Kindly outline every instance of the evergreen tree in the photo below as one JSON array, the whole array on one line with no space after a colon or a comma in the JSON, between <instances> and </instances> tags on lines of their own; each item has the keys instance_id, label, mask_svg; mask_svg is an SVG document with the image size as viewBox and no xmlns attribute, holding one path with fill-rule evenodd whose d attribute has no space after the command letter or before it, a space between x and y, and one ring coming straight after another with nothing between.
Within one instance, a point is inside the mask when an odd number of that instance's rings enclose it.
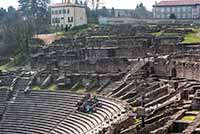
<instances>
[{"instance_id":1,"label":"evergreen tree","mask_svg":"<svg viewBox=\"0 0 200 134\"><path fill-rule=\"evenodd\" d=\"M104 17L108 17L109 16L109 12L105 6L103 6L102 9L99 10L98 15Z\"/></svg>"},{"instance_id":2,"label":"evergreen tree","mask_svg":"<svg viewBox=\"0 0 200 134\"><path fill-rule=\"evenodd\" d=\"M33 17L37 19L38 18L43 17L45 18L47 16L48 12L48 8L49 0L19 0L19 6L20 10L22 13L24 15L28 17L29 16Z\"/></svg>"},{"instance_id":3,"label":"evergreen tree","mask_svg":"<svg viewBox=\"0 0 200 134\"><path fill-rule=\"evenodd\" d=\"M5 9L1 8L0 9L0 21L2 21L6 15L7 14Z\"/></svg>"},{"instance_id":4,"label":"evergreen tree","mask_svg":"<svg viewBox=\"0 0 200 134\"><path fill-rule=\"evenodd\" d=\"M37 25L35 27L36 31L40 33L45 31L47 30L49 25L50 25L50 12L48 8L48 4L50 3L50 0L19 0L19 9L23 16L24 16L34 22L33 25Z\"/></svg>"},{"instance_id":5,"label":"evergreen tree","mask_svg":"<svg viewBox=\"0 0 200 134\"><path fill-rule=\"evenodd\" d=\"M111 16L114 17L115 17L115 11L114 7L112 7L111 12Z\"/></svg>"},{"instance_id":6,"label":"evergreen tree","mask_svg":"<svg viewBox=\"0 0 200 134\"><path fill-rule=\"evenodd\" d=\"M79 1L77 0L75 0L75 4L79 4Z\"/></svg>"},{"instance_id":7,"label":"evergreen tree","mask_svg":"<svg viewBox=\"0 0 200 134\"><path fill-rule=\"evenodd\" d=\"M136 18L150 18L152 15L152 13L148 11L144 5L142 4L144 3L139 3L141 4L137 4L136 8L133 13L133 17Z\"/></svg>"}]
</instances>

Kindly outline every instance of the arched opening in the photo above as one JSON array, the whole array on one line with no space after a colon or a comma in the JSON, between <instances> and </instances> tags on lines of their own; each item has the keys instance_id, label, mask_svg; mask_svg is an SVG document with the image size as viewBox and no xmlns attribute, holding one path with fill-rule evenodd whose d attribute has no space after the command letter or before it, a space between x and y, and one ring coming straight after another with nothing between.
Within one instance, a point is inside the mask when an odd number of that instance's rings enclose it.
<instances>
[{"instance_id":1,"label":"arched opening","mask_svg":"<svg viewBox=\"0 0 200 134\"><path fill-rule=\"evenodd\" d=\"M155 73L155 69L156 68L152 67L150 69L150 74L155 74L156 72Z\"/></svg>"},{"instance_id":2,"label":"arched opening","mask_svg":"<svg viewBox=\"0 0 200 134\"><path fill-rule=\"evenodd\" d=\"M174 67L171 71L171 76L173 77L177 77L177 72L175 68Z\"/></svg>"}]
</instances>

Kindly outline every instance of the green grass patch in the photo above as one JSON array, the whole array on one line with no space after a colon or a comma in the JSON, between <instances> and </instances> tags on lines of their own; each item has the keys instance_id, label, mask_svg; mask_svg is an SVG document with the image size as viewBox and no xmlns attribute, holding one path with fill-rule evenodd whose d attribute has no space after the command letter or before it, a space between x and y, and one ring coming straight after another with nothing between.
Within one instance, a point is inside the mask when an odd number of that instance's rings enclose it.
<instances>
[{"instance_id":1,"label":"green grass patch","mask_svg":"<svg viewBox=\"0 0 200 134\"><path fill-rule=\"evenodd\" d=\"M19 54L17 55L12 58L11 57L9 62L5 64L0 66L0 70L4 72L15 71L17 71L17 66L22 65L24 64L25 60L22 54Z\"/></svg>"},{"instance_id":2,"label":"green grass patch","mask_svg":"<svg viewBox=\"0 0 200 134\"><path fill-rule=\"evenodd\" d=\"M63 31L59 31L61 32L56 32L56 35L60 36L64 36L65 34L65 32Z\"/></svg>"},{"instance_id":3,"label":"green grass patch","mask_svg":"<svg viewBox=\"0 0 200 134\"><path fill-rule=\"evenodd\" d=\"M5 64L1 66L0 65L0 70L4 72L15 71L17 70L15 64L14 65L14 61L12 58L11 61L6 64Z\"/></svg>"},{"instance_id":4,"label":"green grass patch","mask_svg":"<svg viewBox=\"0 0 200 134\"><path fill-rule=\"evenodd\" d=\"M185 35L184 40L182 43L189 43L187 44L192 43L200 43L200 28L193 28L192 31L194 31Z\"/></svg>"},{"instance_id":5,"label":"green grass patch","mask_svg":"<svg viewBox=\"0 0 200 134\"><path fill-rule=\"evenodd\" d=\"M157 36L159 36L163 33L161 32L154 32L156 33L152 33L152 35Z\"/></svg>"},{"instance_id":6,"label":"green grass patch","mask_svg":"<svg viewBox=\"0 0 200 134\"><path fill-rule=\"evenodd\" d=\"M39 86L32 86L32 90L36 91L41 90L41 87Z\"/></svg>"},{"instance_id":7,"label":"green grass patch","mask_svg":"<svg viewBox=\"0 0 200 134\"><path fill-rule=\"evenodd\" d=\"M182 43L188 43L186 44L195 43L200 43L200 28L193 28L192 31L194 32L189 33L184 35L184 39ZM181 34L177 33L167 33L163 31L158 32L152 33L152 35L159 36L178 36Z\"/></svg>"},{"instance_id":8,"label":"green grass patch","mask_svg":"<svg viewBox=\"0 0 200 134\"><path fill-rule=\"evenodd\" d=\"M67 36L71 36L80 34L85 33L89 30L87 29L92 29L97 26L96 25L96 24L91 23L91 24L79 26L76 26L66 31L63 27L63 29L59 28L52 27L51 33L56 33L56 35L63 37Z\"/></svg>"},{"instance_id":9,"label":"green grass patch","mask_svg":"<svg viewBox=\"0 0 200 134\"><path fill-rule=\"evenodd\" d=\"M80 93L84 93L87 92L87 89L83 87L81 87L77 89L76 92Z\"/></svg>"},{"instance_id":10,"label":"green grass patch","mask_svg":"<svg viewBox=\"0 0 200 134\"><path fill-rule=\"evenodd\" d=\"M193 110L190 112L196 112L200 113L200 110Z\"/></svg>"},{"instance_id":11,"label":"green grass patch","mask_svg":"<svg viewBox=\"0 0 200 134\"><path fill-rule=\"evenodd\" d=\"M141 119L137 118L134 119L135 124L137 124L141 123Z\"/></svg>"},{"instance_id":12,"label":"green grass patch","mask_svg":"<svg viewBox=\"0 0 200 134\"><path fill-rule=\"evenodd\" d=\"M79 93L83 93L87 92L87 89L86 88L82 86L80 82L76 83L71 89L71 91L74 91Z\"/></svg>"},{"instance_id":13,"label":"green grass patch","mask_svg":"<svg viewBox=\"0 0 200 134\"><path fill-rule=\"evenodd\" d=\"M48 87L48 88L50 91L54 91L57 90L57 85L55 84L53 84Z\"/></svg>"},{"instance_id":14,"label":"green grass patch","mask_svg":"<svg viewBox=\"0 0 200 134\"><path fill-rule=\"evenodd\" d=\"M193 115L187 115L185 116L180 120L182 121L186 121L191 122L197 117Z\"/></svg>"},{"instance_id":15,"label":"green grass patch","mask_svg":"<svg viewBox=\"0 0 200 134\"><path fill-rule=\"evenodd\" d=\"M182 43L200 43L200 32L196 33L197 32L193 33L190 33L185 35L184 40Z\"/></svg>"},{"instance_id":16,"label":"green grass patch","mask_svg":"<svg viewBox=\"0 0 200 134\"><path fill-rule=\"evenodd\" d=\"M87 89L84 87L78 86L80 87L74 88L72 88L71 91L74 91L79 93L83 93L87 92Z\"/></svg>"},{"instance_id":17,"label":"green grass patch","mask_svg":"<svg viewBox=\"0 0 200 134\"><path fill-rule=\"evenodd\" d=\"M157 36L178 36L180 34L178 33L168 33L162 31L158 32L152 33L152 35Z\"/></svg>"}]
</instances>

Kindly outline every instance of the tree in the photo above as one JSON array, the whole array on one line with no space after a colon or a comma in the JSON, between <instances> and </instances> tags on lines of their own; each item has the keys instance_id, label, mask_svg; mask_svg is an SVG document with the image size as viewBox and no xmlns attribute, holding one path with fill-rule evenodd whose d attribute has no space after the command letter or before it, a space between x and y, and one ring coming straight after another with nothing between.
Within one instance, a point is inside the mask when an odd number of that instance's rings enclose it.
<instances>
[{"instance_id":1,"label":"tree","mask_svg":"<svg viewBox=\"0 0 200 134\"><path fill-rule=\"evenodd\" d=\"M152 13L148 11L144 5L142 4L144 3L139 3L141 4L137 4L135 11L134 9L133 17L138 18L150 18L152 15Z\"/></svg>"},{"instance_id":2,"label":"tree","mask_svg":"<svg viewBox=\"0 0 200 134\"><path fill-rule=\"evenodd\" d=\"M114 7L112 7L111 12L111 16L114 17L115 17L115 11Z\"/></svg>"},{"instance_id":3,"label":"tree","mask_svg":"<svg viewBox=\"0 0 200 134\"><path fill-rule=\"evenodd\" d=\"M4 17L5 17L7 13L5 9L1 8L0 9L0 21L2 21Z\"/></svg>"},{"instance_id":4,"label":"tree","mask_svg":"<svg viewBox=\"0 0 200 134\"><path fill-rule=\"evenodd\" d=\"M11 13L16 13L17 11L14 7L10 6L9 8L8 6L8 14Z\"/></svg>"},{"instance_id":5,"label":"tree","mask_svg":"<svg viewBox=\"0 0 200 134\"><path fill-rule=\"evenodd\" d=\"M79 4L78 0L75 0L75 4Z\"/></svg>"},{"instance_id":6,"label":"tree","mask_svg":"<svg viewBox=\"0 0 200 134\"><path fill-rule=\"evenodd\" d=\"M146 7L142 4L144 3L140 3L139 6L139 8L142 8L146 10Z\"/></svg>"},{"instance_id":7,"label":"tree","mask_svg":"<svg viewBox=\"0 0 200 134\"><path fill-rule=\"evenodd\" d=\"M81 0L80 3L80 5L83 5L83 1Z\"/></svg>"},{"instance_id":8,"label":"tree","mask_svg":"<svg viewBox=\"0 0 200 134\"><path fill-rule=\"evenodd\" d=\"M104 17L108 17L109 16L109 12L105 6L103 7L101 7L103 8L99 10L98 15Z\"/></svg>"},{"instance_id":9,"label":"tree","mask_svg":"<svg viewBox=\"0 0 200 134\"><path fill-rule=\"evenodd\" d=\"M26 19L22 16L20 12L18 12L15 8L11 7L9 7L4 18L3 19L1 25L1 30L2 30L0 34L2 38L1 43L5 44L6 45L1 45L1 54L11 55L15 56L13 55L19 54L24 56L22 57L28 57L29 49L29 42L32 37L34 33L34 31L32 25L34 23L29 21L31 20ZM2 52L3 50L3 54Z\"/></svg>"},{"instance_id":10,"label":"tree","mask_svg":"<svg viewBox=\"0 0 200 134\"><path fill-rule=\"evenodd\" d=\"M23 16L28 17L26 18L31 19L40 31L39 32L45 31L47 28L49 24L50 26L50 10L48 9L48 5L50 1L48 0L19 0L19 9Z\"/></svg>"}]
</instances>

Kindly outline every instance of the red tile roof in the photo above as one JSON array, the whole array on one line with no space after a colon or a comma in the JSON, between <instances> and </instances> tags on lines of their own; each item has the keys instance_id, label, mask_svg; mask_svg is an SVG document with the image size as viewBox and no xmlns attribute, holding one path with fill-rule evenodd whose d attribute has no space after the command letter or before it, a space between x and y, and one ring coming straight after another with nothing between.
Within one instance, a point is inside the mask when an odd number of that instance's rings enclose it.
<instances>
[{"instance_id":1,"label":"red tile roof","mask_svg":"<svg viewBox=\"0 0 200 134\"><path fill-rule=\"evenodd\" d=\"M156 5L153 6L171 6L186 5L191 5L200 4L200 0L163 0Z\"/></svg>"}]
</instances>

